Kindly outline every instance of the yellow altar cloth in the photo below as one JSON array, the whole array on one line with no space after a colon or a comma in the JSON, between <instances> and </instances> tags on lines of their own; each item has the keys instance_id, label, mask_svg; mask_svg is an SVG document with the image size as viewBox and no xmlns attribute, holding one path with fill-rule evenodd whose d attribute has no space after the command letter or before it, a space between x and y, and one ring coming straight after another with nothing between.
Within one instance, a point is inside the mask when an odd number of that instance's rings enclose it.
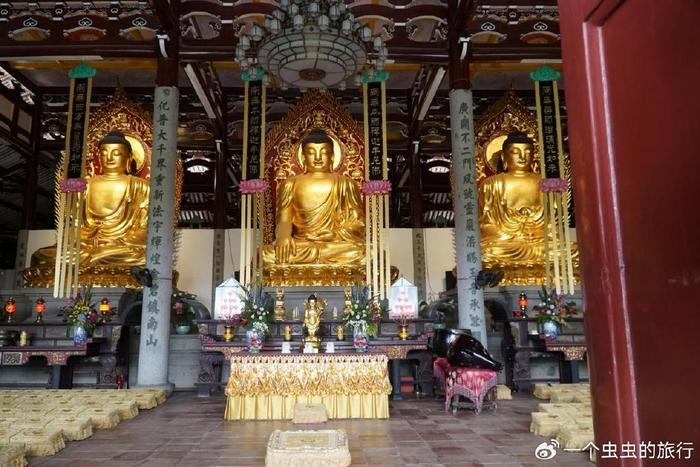
<instances>
[{"instance_id":1,"label":"yellow altar cloth","mask_svg":"<svg viewBox=\"0 0 700 467\"><path fill-rule=\"evenodd\" d=\"M388 396L392 390L388 375L388 360L385 354L276 354L237 355L231 356L231 372L226 388L227 401L225 420L249 420L292 419L295 405L299 403L315 403L324 405L330 418L389 418Z\"/></svg>"}]
</instances>

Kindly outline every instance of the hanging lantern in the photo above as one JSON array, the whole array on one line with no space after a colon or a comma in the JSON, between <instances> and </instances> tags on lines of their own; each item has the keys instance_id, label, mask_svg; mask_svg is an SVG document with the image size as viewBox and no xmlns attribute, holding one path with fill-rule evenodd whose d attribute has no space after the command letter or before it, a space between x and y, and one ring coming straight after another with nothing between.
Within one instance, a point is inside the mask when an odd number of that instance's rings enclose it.
<instances>
[{"instance_id":1,"label":"hanging lantern","mask_svg":"<svg viewBox=\"0 0 700 467\"><path fill-rule=\"evenodd\" d=\"M102 316L102 322L103 324L109 321L109 316L111 309L109 300L106 298L104 298L100 301L99 310Z\"/></svg>"},{"instance_id":2,"label":"hanging lantern","mask_svg":"<svg viewBox=\"0 0 700 467\"><path fill-rule=\"evenodd\" d=\"M314 2L310 3L307 9L308 13L312 15L312 16L316 16L318 15L320 11L320 7L318 3L317 2Z\"/></svg>"},{"instance_id":3,"label":"hanging lantern","mask_svg":"<svg viewBox=\"0 0 700 467\"><path fill-rule=\"evenodd\" d=\"M9 323L13 321L13 316L16 311L16 303L14 299L15 298L11 298L9 299L8 299L5 306L5 310L7 314L7 322Z\"/></svg>"},{"instance_id":4,"label":"hanging lantern","mask_svg":"<svg viewBox=\"0 0 700 467\"><path fill-rule=\"evenodd\" d=\"M329 11L329 15L331 19L335 21L336 20L340 17L340 8L338 4L334 4L330 6Z\"/></svg>"},{"instance_id":5,"label":"hanging lantern","mask_svg":"<svg viewBox=\"0 0 700 467\"><path fill-rule=\"evenodd\" d=\"M298 14L293 17L293 26L298 29L302 28L304 24L304 18L302 15Z\"/></svg>"},{"instance_id":6,"label":"hanging lantern","mask_svg":"<svg viewBox=\"0 0 700 467\"><path fill-rule=\"evenodd\" d=\"M369 41L371 38L372 31L371 30L369 27L366 26L361 29L361 37L363 41Z\"/></svg>"},{"instance_id":7,"label":"hanging lantern","mask_svg":"<svg viewBox=\"0 0 700 467\"><path fill-rule=\"evenodd\" d=\"M262 40L263 36L263 31L261 27L256 24L252 24L254 25L251 28L250 35L251 39L256 42Z\"/></svg>"},{"instance_id":8,"label":"hanging lantern","mask_svg":"<svg viewBox=\"0 0 700 467\"><path fill-rule=\"evenodd\" d=\"M35 310L37 314L36 323L43 323L43 315L45 311L46 307L44 298L38 298L35 303Z\"/></svg>"},{"instance_id":9,"label":"hanging lantern","mask_svg":"<svg viewBox=\"0 0 700 467\"><path fill-rule=\"evenodd\" d=\"M325 31L329 29L330 25L330 20L328 16L324 15L320 15L318 18L318 23L320 30Z\"/></svg>"},{"instance_id":10,"label":"hanging lantern","mask_svg":"<svg viewBox=\"0 0 700 467\"><path fill-rule=\"evenodd\" d=\"M241 35L239 39L239 47L244 51L246 51L250 49L250 41L249 37L245 35Z\"/></svg>"}]
</instances>

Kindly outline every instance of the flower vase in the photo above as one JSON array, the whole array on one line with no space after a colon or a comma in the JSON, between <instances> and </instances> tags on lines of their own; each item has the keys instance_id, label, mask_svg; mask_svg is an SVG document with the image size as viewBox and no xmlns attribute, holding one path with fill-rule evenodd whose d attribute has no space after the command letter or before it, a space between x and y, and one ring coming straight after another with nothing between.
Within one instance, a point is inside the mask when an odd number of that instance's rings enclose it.
<instances>
[{"instance_id":1,"label":"flower vase","mask_svg":"<svg viewBox=\"0 0 700 467\"><path fill-rule=\"evenodd\" d=\"M249 339L248 349L249 353L258 353L262 350L263 346L263 340L261 334L256 330L248 331Z\"/></svg>"},{"instance_id":2,"label":"flower vase","mask_svg":"<svg viewBox=\"0 0 700 467\"><path fill-rule=\"evenodd\" d=\"M82 326L74 326L73 331L74 331L73 336L73 341L75 346L81 346L86 344L88 338L86 329Z\"/></svg>"},{"instance_id":3,"label":"flower vase","mask_svg":"<svg viewBox=\"0 0 700 467\"><path fill-rule=\"evenodd\" d=\"M224 332L223 336L225 341L227 342L231 342L234 338L235 333L234 331L234 327L231 325L225 325L224 328Z\"/></svg>"},{"instance_id":4,"label":"flower vase","mask_svg":"<svg viewBox=\"0 0 700 467\"><path fill-rule=\"evenodd\" d=\"M368 349L368 338L362 330L354 330L354 336L353 343L355 350L359 353L366 352Z\"/></svg>"},{"instance_id":5,"label":"flower vase","mask_svg":"<svg viewBox=\"0 0 700 467\"><path fill-rule=\"evenodd\" d=\"M399 325L399 339L402 340L407 340L409 336L408 327L407 323L406 325Z\"/></svg>"},{"instance_id":6,"label":"flower vase","mask_svg":"<svg viewBox=\"0 0 700 467\"><path fill-rule=\"evenodd\" d=\"M558 324L553 321L546 321L543 325L543 334L546 339L552 340L556 340L558 333Z\"/></svg>"}]
</instances>

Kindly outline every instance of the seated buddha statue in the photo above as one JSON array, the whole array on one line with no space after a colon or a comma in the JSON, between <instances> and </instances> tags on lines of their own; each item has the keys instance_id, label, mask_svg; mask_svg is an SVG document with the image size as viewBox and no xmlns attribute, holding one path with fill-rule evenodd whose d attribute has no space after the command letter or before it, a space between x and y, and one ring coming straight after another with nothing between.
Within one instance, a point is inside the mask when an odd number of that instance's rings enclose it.
<instances>
[{"instance_id":1,"label":"seated buddha statue","mask_svg":"<svg viewBox=\"0 0 700 467\"><path fill-rule=\"evenodd\" d=\"M127 270L132 266L143 266L145 262L149 193L149 184L147 180L130 174L132 163L132 150L129 142L121 132L112 131L101 140L99 146L99 156L101 173L88 178L82 221L80 252L80 276L89 273L85 283L91 282L95 269ZM32 255L30 271L40 269L49 269L52 278L56 255L56 245L39 249ZM107 277L94 285L108 286L115 282ZM25 273L26 280L31 283L31 277ZM127 285L123 281L118 285Z\"/></svg>"},{"instance_id":2,"label":"seated buddha statue","mask_svg":"<svg viewBox=\"0 0 700 467\"><path fill-rule=\"evenodd\" d=\"M480 220L482 259L485 267L520 264L531 265L544 264L544 213L541 193L539 189L540 176L533 172L532 164L534 153L534 143L525 133L511 133L503 143L502 160L504 171L489 177L484 180L480 188Z\"/></svg>"},{"instance_id":3,"label":"seated buddha statue","mask_svg":"<svg viewBox=\"0 0 700 467\"><path fill-rule=\"evenodd\" d=\"M276 202L276 223L274 244L263 246L263 260L265 267L272 265L358 264L363 261L365 253L365 235L364 212L359 184L350 178L332 171L335 149L334 141L321 129L314 129L302 140L301 148L304 173L289 178L281 182L278 188Z\"/></svg>"}]
</instances>

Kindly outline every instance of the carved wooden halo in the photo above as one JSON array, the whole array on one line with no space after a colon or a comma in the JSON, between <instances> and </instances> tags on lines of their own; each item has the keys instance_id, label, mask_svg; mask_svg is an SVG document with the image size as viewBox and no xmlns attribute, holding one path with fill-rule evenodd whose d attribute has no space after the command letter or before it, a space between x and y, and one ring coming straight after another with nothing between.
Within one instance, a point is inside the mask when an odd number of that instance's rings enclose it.
<instances>
[{"instance_id":1,"label":"carved wooden halo","mask_svg":"<svg viewBox=\"0 0 700 467\"><path fill-rule=\"evenodd\" d=\"M284 119L268 134L266 146L265 171L267 180L278 182L302 172L302 166L297 159L301 141L313 128L322 128L337 144L337 155L340 159L337 164L334 157L334 170L359 181L364 180L364 148L362 130L344 106L328 91L313 89L306 92L299 103L292 108Z\"/></svg>"},{"instance_id":2,"label":"carved wooden halo","mask_svg":"<svg viewBox=\"0 0 700 467\"><path fill-rule=\"evenodd\" d=\"M502 145L508 134L515 132L525 132L534 141L535 147L532 163L533 172L539 174L540 160L538 149L539 145L537 139L537 124L535 116L516 95L511 87L501 99L488 108L485 114L478 122L475 129L476 171L478 184L488 177L499 172L499 160L501 159Z\"/></svg>"}]
</instances>

